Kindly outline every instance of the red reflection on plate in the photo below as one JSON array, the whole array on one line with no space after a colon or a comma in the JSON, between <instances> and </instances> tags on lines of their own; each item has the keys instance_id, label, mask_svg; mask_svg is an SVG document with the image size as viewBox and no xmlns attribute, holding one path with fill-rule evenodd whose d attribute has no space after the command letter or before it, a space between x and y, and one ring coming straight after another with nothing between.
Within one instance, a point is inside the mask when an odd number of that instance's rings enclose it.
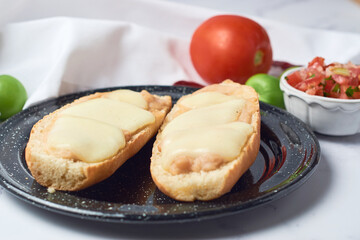
<instances>
[{"instance_id":1,"label":"red reflection on plate","mask_svg":"<svg viewBox=\"0 0 360 240\"><path fill-rule=\"evenodd\" d=\"M173 86L185 86L190 87L201 88L205 86L192 81L188 81L182 80L180 81L178 81L173 84Z\"/></svg>"}]
</instances>

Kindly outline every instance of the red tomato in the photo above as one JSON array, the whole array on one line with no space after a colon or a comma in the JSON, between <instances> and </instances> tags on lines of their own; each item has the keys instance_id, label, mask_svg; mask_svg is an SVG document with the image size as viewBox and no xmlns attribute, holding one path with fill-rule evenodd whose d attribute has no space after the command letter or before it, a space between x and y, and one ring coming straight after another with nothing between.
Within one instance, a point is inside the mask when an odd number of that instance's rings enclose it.
<instances>
[{"instance_id":1,"label":"red tomato","mask_svg":"<svg viewBox=\"0 0 360 240\"><path fill-rule=\"evenodd\" d=\"M226 79L230 79L243 84L251 76L257 73L266 73L270 69L272 62L272 50L269 38L264 28L252 20L244 17L233 15L220 15L211 18L200 25L193 34L190 46L190 54L194 67L202 78L209 83L219 83Z\"/></svg>"}]
</instances>

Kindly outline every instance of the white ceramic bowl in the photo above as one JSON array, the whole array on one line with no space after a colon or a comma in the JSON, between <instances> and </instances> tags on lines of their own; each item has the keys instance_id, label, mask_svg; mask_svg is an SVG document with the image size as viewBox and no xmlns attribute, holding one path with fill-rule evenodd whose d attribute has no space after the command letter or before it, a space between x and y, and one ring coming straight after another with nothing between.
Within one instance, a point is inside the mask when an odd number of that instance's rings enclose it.
<instances>
[{"instance_id":1,"label":"white ceramic bowl","mask_svg":"<svg viewBox=\"0 0 360 240\"><path fill-rule=\"evenodd\" d=\"M330 98L310 95L296 89L288 84L285 78L289 74L300 69L301 68L295 68L287 71L281 76L280 83L280 87L283 92L286 110L300 119L311 127L316 132L323 134L335 136L339 136L352 135L360 132L360 99L351 100Z\"/></svg>"}]
</instances>

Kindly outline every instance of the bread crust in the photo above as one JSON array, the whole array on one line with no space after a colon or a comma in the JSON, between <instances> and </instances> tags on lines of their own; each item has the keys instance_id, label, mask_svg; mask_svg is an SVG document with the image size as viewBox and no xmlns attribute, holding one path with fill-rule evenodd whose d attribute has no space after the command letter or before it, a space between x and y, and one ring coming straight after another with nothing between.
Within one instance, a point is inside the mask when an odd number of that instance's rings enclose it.
<instances>
[{"instance_id":1,"label":"bread crust","mask_svg":"<svg viewBox=\"0 0 360 240\"><path fill-rule=\"evenodd\" d=\"M210 171L192 172L174 175L164 169L161 163L161 150L158 150L162 140L162 132L166 125L173 119L180 114L189 110L176 104L167 116L157 136L153 149L150 168L152 177L160 191L174 199L181 201L210 200L217 198L230 191L235 184L254 162L258 153L260 145L260 113L258 96L254 89L248 86L242 85L235 83L230 80L226 80L220 84L216 84L205 87L193 93L196 94L208 91L216 91L224 94L240 96L247 101L245 107L239 117L239 121L247 122L253 126L254 132L249 138L240 154L236 159L224 164L220 168Z\"/></svg>"},{"instance_id":2,"label":"bread crust","mask_svg":"<svg viewBox=\"0 0 360 240\"><path fill-rule=\"evenodd\" d=\"M47 150L45 146L46 135L53 123L64 109L88 100L101 97L107 93L97 93L80 98L47 115L33 126L25 151L25 159L30 172L38 183L46 187L58 190L75 191L83 189L102 181L110 176L128 159L134 155L155 135L162 123L166 115L170 110L172 105L170 96L160 96L152 95L144 90L141 93L148 103L148 109L155 117L155 123L146 126L135 133L127 137L126 146L110 158L98 163L91 163L60 157Z\"/></svg>"}]
</instances>

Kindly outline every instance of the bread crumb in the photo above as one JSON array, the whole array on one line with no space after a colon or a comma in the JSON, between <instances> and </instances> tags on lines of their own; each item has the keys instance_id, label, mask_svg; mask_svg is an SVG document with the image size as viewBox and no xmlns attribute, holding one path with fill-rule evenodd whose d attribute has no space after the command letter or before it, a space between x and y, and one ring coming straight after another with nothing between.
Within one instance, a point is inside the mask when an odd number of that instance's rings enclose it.
<instances>
[{"instance_id":1,"label":"bread crumb","mask_svg":"<svg viewBox=\"0 0 360 240\"><path fill-rule=\"evenodd\" d=\"M52 187L48 187L47 189L48 193L52 193L50 194L55 193L55 189Z\"/></svg>"}]
</instances>

